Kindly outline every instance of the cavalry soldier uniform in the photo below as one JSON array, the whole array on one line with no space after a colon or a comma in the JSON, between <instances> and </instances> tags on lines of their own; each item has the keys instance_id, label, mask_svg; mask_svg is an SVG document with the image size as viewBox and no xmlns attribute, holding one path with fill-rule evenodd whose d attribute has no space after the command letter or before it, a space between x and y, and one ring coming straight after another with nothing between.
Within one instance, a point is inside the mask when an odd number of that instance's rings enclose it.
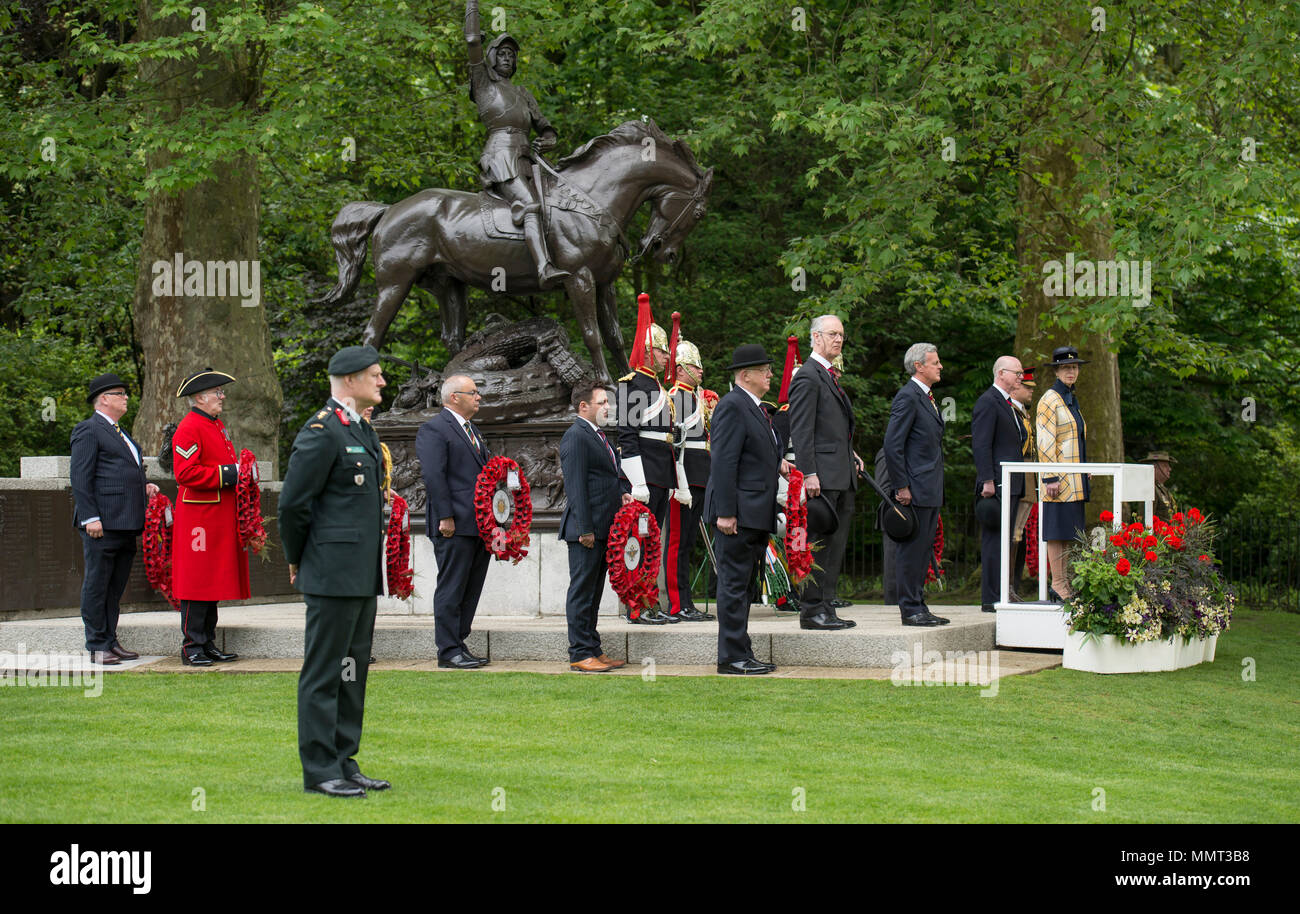
<instances>
[{"instance_id":1,"label":"cavalry soldier uniform","mask_svg":"<svg viewBox=\"0 0 1300 914\"><path fill-rule=\"evenodd\" d=\"M238 531L238 459L228 431L219 417L196 405L182 419L171 438L173 474L178 484L173 545L173 592L180 604L183 639L182 662L188 665L208 666L214 661L234 660L237 655L219 650L215 645L218 600L248 599L250 595L247 548L240 546ZM232 375L207 369L183 381L175 396L198 396L236 380ZM219 400L204 401L219 412Z\"/></svg>"},{"instance_id":2,"label":"cavalry soldier uniform","mask_svg":"<svg viewBox=\"0 0 1300 914\"><path fill-rule=\"evenodd\" d=\"M708 431L715 395L709 400L680 374L680 365L688 365L701 369L701 361L697 347L686 341L680 341L676 351L676 360L679 370L677 379L668 392L678 423L677 457L675 468L677 482L674 496L668 503L668 521L664 545L665 581L670 615L686 621L709 621L715 616L698 610L691 599L691 557L698 535L711 462Z\"/></svg>"}]
</instances>

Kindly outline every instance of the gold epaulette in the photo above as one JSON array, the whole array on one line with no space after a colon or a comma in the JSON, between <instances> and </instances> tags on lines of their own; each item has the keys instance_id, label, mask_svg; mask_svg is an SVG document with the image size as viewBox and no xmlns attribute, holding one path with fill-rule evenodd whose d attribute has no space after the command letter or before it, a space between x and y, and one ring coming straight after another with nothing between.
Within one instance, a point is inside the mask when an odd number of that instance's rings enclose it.
<instances>
[{"instance_id":1,"label":"gold epaulette","mask_svg":"<svg viewBox=\"0 0 1300 914\"><path fill-rule=\"evenodd\" d=\"M635 370L620 378L619 381L620 383L624 382L629 381L635 376L636 372Z\"/></svg>"}]
</instances>

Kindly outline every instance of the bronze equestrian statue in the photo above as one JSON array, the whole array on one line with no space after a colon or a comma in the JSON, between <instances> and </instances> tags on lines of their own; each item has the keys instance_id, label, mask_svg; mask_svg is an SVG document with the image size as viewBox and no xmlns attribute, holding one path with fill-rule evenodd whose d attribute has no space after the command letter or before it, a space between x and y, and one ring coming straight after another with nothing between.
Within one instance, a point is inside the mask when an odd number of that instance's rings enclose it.
<instances>
[{"instance_id":1,"label":"bronze equestrian statue","mask_svg":"<svg viewBox=\"0 0 1300 914\"><path fill-rule=\"evenodd\" d=\"M444 189L423 190L393 205L367 201L345 204L331 226L339 268L338 284L320 301L338 305L351 299L359 282L368 242L372 247L378 298L362 342L378 346L413 285L432 291L440 305L443 342L454 355L466 336L468 286L522 296L543 292L552 282L560 282L572 304L595 370L606 382L611 378L602 347L602 337L621 373L628 369L612 286L631 250L624 232L642 203L652 203L651 219L636 256L671 262L684 238L705 215L713 170L701 171L687 145L664 134L652 120L629 121L579 147L552 169L539 151L555 144L555 131L542 116L530 93L510 82L518 46L505 34L491 43L483 59L475 0L468 0L465 31L470 50L471 93L490 132L479 164L485 191L477 193ZM530 126L540 134L531 149L527 141Z\"/></svg>"}]
</instances>

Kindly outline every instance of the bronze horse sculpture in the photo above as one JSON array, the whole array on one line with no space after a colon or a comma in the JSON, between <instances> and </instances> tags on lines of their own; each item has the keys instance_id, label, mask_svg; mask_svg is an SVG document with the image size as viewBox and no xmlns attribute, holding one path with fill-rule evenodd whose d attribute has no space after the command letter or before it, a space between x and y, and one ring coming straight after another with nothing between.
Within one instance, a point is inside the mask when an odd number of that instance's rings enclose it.
<instances>
[{"instance_id":1,"label":"bronze horse sculpture","mask_svg":"<svg viewBox=\"0 0 1300 914\"><path fill-rule=\"evenodd\" d=\"M631 250L624 233L638 209L648 200L652 205L651 218L637 255L671 263L685 237L705 215L713 170L701 171L687 145L664 134L652 120L625 122L607 134L596 137L543 172L544 221L552 260L571 275L563 282L599 378L611 379L601 344L608 346L620 372L628 369L612 286ZM535 267L505 200L493 194L429 188L390 206L372 201L345 204L331 226L339 268L338 284L320 301L330 304L344 304L355 292L370 241L379 296L362 341L377 347L414 284L431 291L439 301L443 341L454 355L464 343L469 286L520 296L541 293Z\"/></svg>"}]
</instances>

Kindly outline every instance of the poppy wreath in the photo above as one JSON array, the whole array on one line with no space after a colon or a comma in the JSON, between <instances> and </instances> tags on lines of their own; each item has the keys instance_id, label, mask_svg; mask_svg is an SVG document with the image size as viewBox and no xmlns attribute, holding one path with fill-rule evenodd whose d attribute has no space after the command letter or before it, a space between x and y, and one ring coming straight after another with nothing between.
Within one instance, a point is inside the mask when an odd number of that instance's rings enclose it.
<instances>
[{"instance_id":1,"label":"poppy wreath","mask_svg":"<svg viewBox=\"0 0 1300 914\"><path fill-rule=\"evenodd\" d=\"M409 598L413 592L413 572L411 566L410 533L408 504L403 497L393 493L386 543L387 576L389 595L401 599Z\"/></svg>"},{"instance_id":2,"label":"poppy wreath","mask_svg":"<svg viewBox=\"0 0 1300 914\"><path fill-rule=\"evenodd\" d=\"M813 561L811 546L807 534L807 509L802 499L804 476L802 472L796 469L791 469L788 480L786 516L786 530L783 543L791 584L797 585L803 582L812 569Z\"/></svg>"},{"instance_id":3,"label":"poppy wreath","mask_svg":"<svg viewBox=\"0 0 1300 914\"><path fill-rule=\"evenodd\" d=\"M658 603L657 576L661 558L660 531L655 517L643 503L632 501L617 512L612 523L607 543L606 557L611 587L620 600L636 614ZM630 538L640 542L640 559L636 568L629 568L626 563L626 546ZM638 532L639 520L643 515L647 520L647 533L643 536Z\"/></svg>"},{"instance_id":4,"label":"poppy wreath","mask_svg":"<svg viewBox=\"0 0 1300 914\"><path fill-rule=\"evenodd\" d=\"M1026 540L1026 572L1031 577L1037 577L1039 564L1038 529L1038 506L1036 502L1030 510L1024 533Z\"/></svg>"},{"instance_id":5,"label":"poppy wreath","mask_svg":"<svg viewBox=\"0 0 1300 914\"><path fill-rule=\"evenodd\" d=\"M474 500L477 527L487 549L499 560L509 559L516 564L527 555L532 516L530 487L522 471L514 460L499 456L490 459L484 466L477 479ZM505 488L509 471L517 472L520 486L514 494L514 511L508 526L499 525L493 513L492 504L496 492Z\"/></svg>"},{"instance_id":6,"label":"poppy wreath","mask_svg":"<svg viewBox=\"0 0 1300 914\"><path fill-rule=\"evenodd\" d=\"M241 549L251 546L254 554L259 554L265 545L267 537L261 512L261 498L256 459L250 450L244 449L240 451L238 479L236 488L238 537Z\"/></svg>"},{"instance_id":7,"label":"poppy wreath","mask_svg":"<svg viewBox=\"0 0 1300 914\"><path fill-rule=\"evenodd\" d=\"M937 566L939 576L945 575L946 571L941 565L944 546L944 538L942 516L940 515L937 520L936 532L933 542L933 549L934 561L927 569L926 584L931 583L938 580L934 570Z\"/></svg>"},{"instance_id":8,"label":"poppy wreath","mask_svg":"<svg viewBox=\"0 0 1300 914\"><path fill-rule=\"evenodd\" d=\"M172 519L170 498L160 492L150 500L147 509L143 536L145 572L148 583L166 599L173 609L180 611L179 603L173 595L172 584Z\"/></svg>"}]
</instances>

